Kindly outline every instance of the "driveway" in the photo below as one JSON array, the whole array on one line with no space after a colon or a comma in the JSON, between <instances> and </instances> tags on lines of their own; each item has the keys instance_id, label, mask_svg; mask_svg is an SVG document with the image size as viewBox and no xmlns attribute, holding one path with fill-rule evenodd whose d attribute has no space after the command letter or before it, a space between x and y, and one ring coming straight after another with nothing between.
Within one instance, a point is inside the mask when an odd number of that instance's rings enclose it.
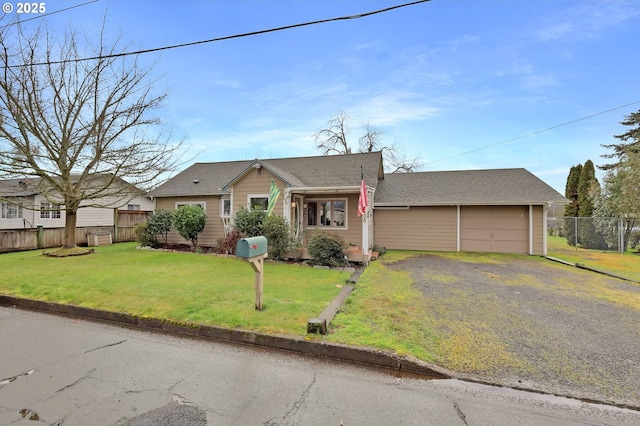
<instances>
[{"instance_id":1,"label":"driveway","mask_svg":"<svg viewBox=\"0 0 640 426\"><path fill-rule=\"evenodd\" d=\"M463 373L465 378L551 393L640 407L640 285L555 263L545 259L514 256L455 255L421 255L388 265L391 269L409 271L423 295L430 315L427 319L437 331L440 351L438 364Z\"/></svg>"}]
</instances>

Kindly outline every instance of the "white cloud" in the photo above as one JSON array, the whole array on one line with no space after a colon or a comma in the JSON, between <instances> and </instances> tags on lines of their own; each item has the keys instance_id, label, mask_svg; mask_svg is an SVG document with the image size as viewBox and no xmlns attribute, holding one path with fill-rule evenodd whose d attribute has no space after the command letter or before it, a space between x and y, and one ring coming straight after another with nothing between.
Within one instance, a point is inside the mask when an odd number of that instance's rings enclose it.
<instances>
[{"instance_id":1,"label":"white cloud","mask_svg":"<svg viewBox=\"0 0 640 426\"><path fill-rule=\"evenodd\" d=\"M538 89L552 87L558 85L558 80L554 77L550 75L531 75L524 77L524 88L529 89Z\"/></svg>"},{"instance_id":2,"label":"white cloud","mask_svg":"<svg viewBox=\"0 0 640 426\"><path fill-rule=\"evenodd\" d=\"M441 114L442 109L429 104L419 94L411 92L398 90L399 91L389 91L369 97L364 97L352 106L349 111L350 115L359 122L368 122L374 125L381 126L392 126L407 121L419 120L436 117Z\"/></svg>"}]
</instances>

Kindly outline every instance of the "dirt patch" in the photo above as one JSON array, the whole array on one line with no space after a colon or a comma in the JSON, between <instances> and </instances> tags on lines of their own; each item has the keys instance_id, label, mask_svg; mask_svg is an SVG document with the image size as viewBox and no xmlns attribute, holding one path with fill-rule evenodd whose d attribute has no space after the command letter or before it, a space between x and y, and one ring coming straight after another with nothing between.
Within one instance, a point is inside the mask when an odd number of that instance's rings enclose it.
<instances>
[{"instance_id":1,"label":"dirt patch","mask_svg":"<svg viewBox=\"0 0 640 426\"><path fill-rule=\"evenodd\" d=\"M640 286L635 284L557 264L538 258L493 258L488 262L467 262L436 255L421 255L388 265L390 269L410 271L416 287L424 294L431 321L439 334L440 362L445 367L464 372L475 379L558 394L636 406L640 406L640 330L638 323L640 311Z\"/></svg>"}]
</instances>

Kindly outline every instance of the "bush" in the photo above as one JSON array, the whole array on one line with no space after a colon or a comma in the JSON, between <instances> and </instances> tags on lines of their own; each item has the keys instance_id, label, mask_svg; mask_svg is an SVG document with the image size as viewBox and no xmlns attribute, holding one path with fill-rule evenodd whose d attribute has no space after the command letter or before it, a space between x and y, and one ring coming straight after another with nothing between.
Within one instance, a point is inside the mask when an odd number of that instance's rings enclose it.
<instances>
[{"instance_id":1,"label":"bush","mask_svg":"<svg viewBox=\"0 0 640 426\"><path fill-rule=\"evenodd\" d=\"M632 248L633 249L638 249L640 245L640 231L635 230L630 233L630 235L628 241L628 246Z\"/></svg>"},{"instance_id":2,"label":"bush","mask_svg":"<svg viewBox=\"0 0 640 426\"><path fill-rule=\"evenodd\" d=\"M311 263L316 265L335 266L341 266L346 264L346 255L345 251L347 247L345 240L340 236L323 232L316 232L310 240L308 247L308 251L311 257Z\"/></svg>"},{"instance_id":3,"label":"bush","mask_svg":"<svg viewBox=\"0 0 640 426\"><path fill-rule=\"evenodd\" d=\"M176 210L173 215L173 219L175 227L179 234L185 239L192 242L194 252L197 248L198 236L204 229L206 222L206 214L200 206L194 205L183 205Z\"/></svg>"},{"instance_id":4,"label":"bush","mask_svg":"<svg viewBox=\"0 0 640 426\"><path fill-rule=\"evenodd\" d=\"M234 221L234 227L241 233L248 237L253 237L263 235L263 223L267 214L260 210L249 210L242 208L235 214Z\"/></svg>"},{"instance_id":5,"label":"bush","mask_svg":"<svg viewBox=\"0 0 640 426\"><path fill-rule=\"evenodd\" d=\"M217 253L224 254L236 254L237 241L244 237L237 229L233 229L223 238L218 239Z\"/></svg>"},{"instance_id":6,"label":"bush","mask_svg":"<svg viewBox=\"0 0 640 426\"><path fill-rule=\"evenodd\" d=\"M156 235L149 231L147 223L139 223L134 228L136 236L136 241L142 246L147 246L152 247L156 242Z\"/></svg>"},{"instance_id":7,"label":"bush","mask_svg":"<svg viewBox=\"0 0 640 426\"><path fill-rule=\"evenodd\" d=\"M172 212L165 210L160 209L154 212L149 218L147 222L147 227L149 232L154 235L154 239L157 240L157 236L161 236L165 245L167 244L168 240L168 232L172 229L173 223L173 216Z\"/></svg>"},{"instance_id":8,"label":"bush","mask_svg":"<svg viewBox=\"0 0 640 426\"><path fill-rule=\"evenodd\" d=\"M302 239L295 236L295 235L290 228L288 223L282 216L268 216L264 218L263 227L263 235L267 238L269 257L274 259L283 260L288 253L295 252L302 244Z\"/></svg>"}]
</instances>

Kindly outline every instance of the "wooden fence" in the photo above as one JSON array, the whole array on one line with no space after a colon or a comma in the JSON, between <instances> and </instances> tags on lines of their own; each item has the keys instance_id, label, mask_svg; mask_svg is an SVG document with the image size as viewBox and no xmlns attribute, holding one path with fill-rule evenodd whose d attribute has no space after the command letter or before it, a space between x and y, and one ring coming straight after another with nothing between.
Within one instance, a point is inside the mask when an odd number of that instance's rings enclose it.
<instances>
[{"instance_id":1,"label":"wooden fence","mask_svg":"<svg viewBox=\"0 0 640 426\"><path fill-rule=\"evenodd\" d=\"M61 247L64 243L64 228L44 228L40 230L37 228L29 229L0 230L0 253L7 252L38 249L44 248ZM76 228L76 245L86 246L89 234L111 234L113 242L122 242L135 241L136 237L135 232L135 226L139 223L145 222L152 212L142 211L118 211L117 218L117 226L106 226L86 227Z\"/></svg>"}]
</instances>

